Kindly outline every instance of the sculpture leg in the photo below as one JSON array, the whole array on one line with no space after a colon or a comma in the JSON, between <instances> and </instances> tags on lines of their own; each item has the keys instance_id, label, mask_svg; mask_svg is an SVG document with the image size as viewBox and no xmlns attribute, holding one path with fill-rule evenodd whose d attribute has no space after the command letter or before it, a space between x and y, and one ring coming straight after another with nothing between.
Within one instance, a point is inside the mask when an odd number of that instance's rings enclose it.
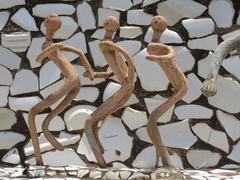
<instances>
[{"instance_id":1,"label":"sculpture leg","mask_svg":"<svg viewBox=\"0 0 240 180\"><path fill-rule=\"evenodd\" d=\"M64 149L63 147L50 132L49 129L49 125L52 119L66 108L72 101L77 95L79 93L80 87L81 86L77 86L68 92L68 93L64 99L55 109L51 111L45 119L42 126L43 132L43 133L48 141L57 149L61 151Z\"/></svg>"}]
</instances>

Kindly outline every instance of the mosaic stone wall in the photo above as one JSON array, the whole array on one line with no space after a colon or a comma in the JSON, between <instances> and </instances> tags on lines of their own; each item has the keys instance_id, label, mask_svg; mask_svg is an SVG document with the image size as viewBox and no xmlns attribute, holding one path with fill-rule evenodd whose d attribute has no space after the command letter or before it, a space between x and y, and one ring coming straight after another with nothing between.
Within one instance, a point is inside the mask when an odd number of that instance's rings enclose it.
<instances>
[{"instance_id":1,"label":"mosaic stone wall","mask_svg":"<svg viewBox=\"0 0 240 180\"><path fill-rule=\"evenodd\" d=\"M52 62L48 62L41 67L35 61L36 56L41 52L40 47L44 40L43 17L49 12L55 12L61 16L62 26L55 35L56 42L62 42L82 50L95 70L107 70L106 62L98 47L104 33L102 26L104 17L108 15L116 16L120 21L120 29L115 35L114 40L122 47L126 49L133 58L136 69L136 77L134 93L124 107L105 120L100 126L99 135L105 150L104 156L108 166L123 167L152 168L155 164L155 149L150 142L146 132L146 125L149 114L153 109L165 101L172 93L171 85L158 65L145 59L147 53L145 47L151 38L152 30L149 26L152 16L159 14L165 16L168 22L168 28L161 37L161 41L172 46L176 52L177 62L187 77L189 84L189 89L185 97L159 119L159 129L163 137L165 144L173 150L172 160L177 168L190 167L196 168L211 167L239 167L240 159L240 72L240 59L234 51L224 62L218 80L218 92L216 96L209 98L204 97L200 91L201 84L208 74L209 70L209 63L206 59L210 50L214 50L221 41L239 34L240 17L238 13L240 6L239 0L164 0L63 0L54 0L50 2L46 0L0 0L0 25L1 35L0 58L0 157L1 164L13 165L24 164L35 164L34 154L27 125L27 115L30 108L56 90L63 82L63 77L60 72ZM76 68L79 73L83 87L73 103L63 112L53 120L50 126L51 130L65 148L65 151L55 151L42 134L41 124L46 116L56 105L50 107L36 117L38 134L45 164L56 166L72 165L87 166L94 165L96 161L90 149L83 131L84 123L90 114L104 101L116 92L121 87L115 78L105 80L101 79L90 81L82 76L84 70L78 58L73 54L65 53L68 58Z\"/></svg>"}]
</instances>

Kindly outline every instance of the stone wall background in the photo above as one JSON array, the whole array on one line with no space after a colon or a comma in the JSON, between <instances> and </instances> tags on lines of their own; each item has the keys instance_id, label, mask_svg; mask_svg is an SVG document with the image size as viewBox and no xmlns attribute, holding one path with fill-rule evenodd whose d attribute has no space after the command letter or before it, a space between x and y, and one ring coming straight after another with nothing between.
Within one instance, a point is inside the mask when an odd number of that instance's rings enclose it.
<instances>
[{"instance_id":1,"label":"stone wall background","mask_svg":"<svg viewBox=\"0 0 240 180\"><path fill-rule=\"evenodd\" d=\"M103 34L101 22L105 14L119 16L121 29L116 33L114 40L127 50L133 57L136 68L136 78L134 94L125 106L103 122L100 127L99 134L105 149L105 158L109 166L120 167L125 166L143 168L150 168L155 166L155 150L147 137L145 125L150 112L158 105L162 103L173 93L168 81L157 64L145 60L146 52L145 48L151 36L150 22L153 15L161 14L167 18L169 26L160 41L172 45L176 52L177 62L187 76L189 83L189 90L186 96L166 113L159 121L159 127L166 145L170 147L173 151L172 159L175 165L180 168L187 167L199 168L206 167L239 167L240 156L240 87L239 83L240 77L239 70L240 64L239 57L233 52L222 65L218 82L218 93L215 97L207 98L201 94L200 87L209 70L209 63L206 59L210 50L214 50L220 42L239 33L240 18L238 14L240 3L236 0L203 0L199 1L185 0L180 1L174 0L126 0L122 1L112 0L93 0L89 1L65 0L55 0L50 2L45 0L15 0L8 1L0 0L0 25L1 29L0 64L0 72L1 76L0 85L0 156L1 164L14 165L27 163L34 164L33 150L30 141L30 136L25 122L29 109L35 104L55 90L62 84L62 77L54 64L50 62L41 66L35 63L35 58L40 52L40 47L45 38L40 27L43 20L40 12L47 11L51 7L61 15L63 22L62 31L58 32L56 42L61 41L65 44L71 45L82 50L95 70L107 70L106 63L97 48ZM64 152L55 151L46 141L41 132L41 123L44 117L51 111L50 107L37 117L38 129L45 164L55 166L73 165L88 166L94 165L95 159L89 148L82 128L87 116L118 89L119 85L115 78L106 80L99 79L92 82L82 77L83 72L79 59L66 53L79 72L83 86L74 102L53 121L50 128L65 147ZM20 34L25 39L18 41L19 35L11 37L5 35L15 32L26 32ZM62 3L57 8L48 4ZM12 44L20 43L20 47L11 47Z\"/></svg>"}]
</instances>

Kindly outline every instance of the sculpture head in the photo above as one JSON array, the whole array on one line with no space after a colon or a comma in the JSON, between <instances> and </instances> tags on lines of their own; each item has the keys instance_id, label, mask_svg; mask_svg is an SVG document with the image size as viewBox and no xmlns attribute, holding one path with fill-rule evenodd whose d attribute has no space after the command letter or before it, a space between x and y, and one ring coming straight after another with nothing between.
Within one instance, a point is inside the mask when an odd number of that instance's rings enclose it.
<instances>
[{"instance_id":1,"label":"sculpture head","mask_svg":"<svg viewBox=\"0 0 240 180\"><path fill-rule=\"evenodd\" d=\"M105 18L104 23L104 29L107 31L116 32L118 30L119 26L119 22L116 17L112 16L109 16Z\"/></svg>"},{"instance_id":2,"label":"sculpture head","mask_svg":"<svg viewBox=\"0 0 240 180\"><path fill-rule=\"evenodd\" d=\"M61 25L61 21L58 15L54 13L49 13L46 17L44 23L46 30L46 32L51 31L53 33L54 33L59 29Z\"/></svg>"},{"instance_id":3,"label":"sculpture head","mask_svg":"<svg viewBox=\"0 0 240 180\"><path fill-rule=\"evenodd\" d=\"M166 19L162 16L157 15L159 16L154 16L151 22L151 26L153 30L154 31L158 31L162 32L165 31L166 27L167 27L167 23Z\"/></svg>"}]
</instances>

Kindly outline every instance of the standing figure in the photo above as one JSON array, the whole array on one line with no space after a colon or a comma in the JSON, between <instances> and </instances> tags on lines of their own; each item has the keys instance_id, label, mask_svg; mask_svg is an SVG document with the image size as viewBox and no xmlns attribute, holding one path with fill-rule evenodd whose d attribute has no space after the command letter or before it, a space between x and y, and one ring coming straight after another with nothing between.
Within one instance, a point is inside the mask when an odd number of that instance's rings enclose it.
<instances>
[{"instance_id":1,"label":"standing figure","mask_svg":"<svg viewBox=\"0 0 240 180\"><path fill-rule=\"evenodd\" d=\"M203 83L201 90L204 95L208 97L214 96L217 92L217 88L216 83L220 67L221 67L223 61L230 52L234 50L237 50L240 58L240 35L238 35L238 36L230 38L226 40L219 44L213 53L210 52L207 58L210 62L211 63L210 72L207 78Z\"/></svg>"},{"instance_id":2,"label":"standing figure","mask_svg":"<svg viewBox=\"0 0 240 180\"><path fill-rule=\"evenodd\" d=\"M65 96L64 100L54 109L50 112L44 121L42 127L44 135L47 139L52 145L54 147L59 150L63 150L63 146L56 140L54 136L50 133L48 128L51 121L54 117L65 109L69 105L79 92L80 88L80 80L78 74L67 58L64 56L63 51L73 52L79 56L82 63L84 67L88 73L90 78L93 79L93 72L88 61L82 52L79 50L69 46L66 46L60 43L53 43L52 38L55 32L60 28L61 24L60 18L55 13L49 13L45 19L44 24L46 28L46 40L42 46L42 53L38 56L36 61L41 64L45 59L53 61L61 71L65 78L65 81L62 87L55 92L49 95L48 97L31 108L28 117L29 128L30 132L35 153L36 160L36 164L43 165L36 128L35 120L35 116L39 113L45 109L49 107Z\"/></svg>"},{"instance_id":3,"label":"standing figure","mask_svg":"<svg viewBox=\"0 0 240 180\"><path fill-rule=\"evenodd\" d=\"M112 71L110 72L94 72L94 77L105 78L111 77L115 74L117 78L121 84L121 87L118 92L101 104L91 115L90 119L87 120L85 124L85 131L88 141L93 152L96 158L99 165L105 168L106 164L104 158L103 159L104 150L98 136L98 123L103 120L108 116L122 107L127 101L130 97L133 91L134 87L134 65L132 59L125 50L120 47L113 42L112 43L112 39L113 33L119 28L119 23L115 17L110 16L105 19L104 23L104 27L106 31L103 41L99 43L100 48L110 67ZM87 72L84 76L88 76Z\"/></svg>"},{"instance_id":4,"label":"standing figure","mask_svg":"<svg viewBox=\"0 0 240 180\"><path fill-rule=\"evenodd\" d=\"M159 154L162 160L163 166L167 166L171 167L172 165L167 147L163 143L159 132L157 126L157 122L160 117L173 105L177 102L186 94L187 90L187 80L184 74L181 70L176 63L175 54L174 50L170 47L160 43L160 37L163 32L166 29L167 23L165 18L161 16L156 16L152 18L151 26L153 30L153 34L152 41L148 44L147 49L149 55L145 58L151 61L157 62L163 70L170 81L172 85L175 92L168 100L159 106L151 112L147 126L147 130L150 138L156 148L157 154L157 161L158 163Z\"/></svg>"}]
</instances>

